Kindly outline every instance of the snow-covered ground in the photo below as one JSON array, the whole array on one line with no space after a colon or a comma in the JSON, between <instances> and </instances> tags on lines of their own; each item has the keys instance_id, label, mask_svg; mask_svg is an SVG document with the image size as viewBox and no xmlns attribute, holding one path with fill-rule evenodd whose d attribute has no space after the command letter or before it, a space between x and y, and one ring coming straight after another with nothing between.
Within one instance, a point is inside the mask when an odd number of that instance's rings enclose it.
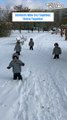
<instances>
[{"instance_id":1,"label":"snow-covered ground","mask_svg":"<svg viewBox=\"0 0 67 120\"><path fill-rule=\"evenodd\" d=\"M0 120L67 120L67 41L64 40L64 37L61 38L59 34L57 35L53 34L53 35L48 32L42 32L38 33L38 32L29 33L26 31L22 31L21 34L17 31L12 31L12 33L10 37L8 37L0 38ZM12 79L13 75L12 73L12 69L8 70L7 67L12 58L12 54L14 53L14 47L16 42L16 38L21 36L22 35L25 37L27 37L27 41L24 42L24 45L22 45L22 51L20 57L20 58L25 64L25 65L22 69L22 71L23 81L15 80ZM55 42L58 42L60 46L62 49L62 54L58 60L53 59L52 52L54 46L53 46ZM29 50L28 42L31 37L33 38L35 44L34 46L34 50L32 51Z\"/></svg>"}]
</instances>

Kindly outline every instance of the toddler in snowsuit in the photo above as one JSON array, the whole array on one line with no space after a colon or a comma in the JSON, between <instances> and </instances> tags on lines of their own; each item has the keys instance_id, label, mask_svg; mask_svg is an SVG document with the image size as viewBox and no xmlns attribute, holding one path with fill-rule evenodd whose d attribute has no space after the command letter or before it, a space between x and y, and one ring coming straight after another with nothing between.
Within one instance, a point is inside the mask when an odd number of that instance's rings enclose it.
<instances>
[{"instance_id":1,"label":"toddler in snowsuit","mask_svg":"<svg viewBox=\"0 0 67 120\"><path fill-rule=\"evenodd\" d=\"M52 54L54 55L54 59L57 59L55 58L59 59L59 55L61 54L61 49L58 44L59 43L56 43L54 44L55 48L54 46Z\"/></svg>"},{"instance_id":2,"label":"toddler in snowsuit","mask_svg":"<svg viewBox=\"0 0 67 120\"><path fill-rule=\"evenodd\" d=\"M26 65L20 60L19 60L18 56L13 56L13 60L10 62L8 67L6 68L8 69L12 68L13 72L13 78L15 81L18 77L18 80L22 80L21 71L21 66L22 66Z\"/></svg>"},{"instance_id":3,"label":"toddler in snowsuit","mask_svg":"<svg viewBox=\"0 0 67 120\"><path fill-rule=\"evenodd\" d=\"M33 50L34 43L32 38L30 38L29 45L30 48L28 49Z\"/></svg>"},{"instance_id":4,"label":"toddler in snowsuit","mask_svg":"<svg viewBox=\"0 0 67 120\"><path fill-rule=\"evenodd\" d=\"M14 50L17 51L15 52L19 54L17 55L20 55L21 49L20 41L18 40L17 40Z\"/></svg>"}]
</instances>

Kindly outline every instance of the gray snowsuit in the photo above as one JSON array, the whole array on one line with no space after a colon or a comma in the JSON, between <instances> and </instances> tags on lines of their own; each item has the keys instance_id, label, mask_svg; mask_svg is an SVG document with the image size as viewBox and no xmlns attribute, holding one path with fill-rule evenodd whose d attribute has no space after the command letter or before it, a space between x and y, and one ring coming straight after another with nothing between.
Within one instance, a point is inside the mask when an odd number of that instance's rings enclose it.
<instances>
[{"instance_id":1,"label":"gray snowsuit","mask_svg":"<svg viewBox=\"0 0 67 120\"><path fill-rule=\"evenodd\" d=\"M53 53L51 54L56 54L57 55L61 54L61 48L57 46L55 48L54 46Z\"/></svg>"},{"instance_id":2,"label":"gray snowsuit","mask_svg":"<svg viewBox=\"0 0 67 120\"><path fill-rule=\"evenodd\" d=\"M61 54L61 48L59 46L55 46L53 50L53 53L51 54L54 54L54 59L57 59L55 58L59 59L59 55Z\"/></svg>"},{"instance_id":3,"label":"gray snowsuit","mask_svg":"<svg viewBox=\"0 0 67 120\"><path fill-rule=\"evenodd\" d=\"M32 37L29 42L30 50L33 50L34 43Z\"/></svg>"},{"instance_id":4,"label":"gray snowsuit","mask_svg":"<svg viewBox=\"0 0 67 120\"><path fill-rule=\"evenodd\" d=\"M21 73L21 66L24 66L24 63L20 60L17 59L17 61L12 60L9 64L10 69L12 66L13 70L13 73Z\"/></svg>"},{"instance_id":5,"label":"gray snowsuit","mask_svg":"<svg viewBox=\"0 0 67 120\"><path fill-rule=\"evenodd\" d=\"M17 52L15 53L18 53L19 56L21 51L21 47L20 43L16 43L14 50Z\"/></svg>"},{"instance_id":6,"label":"gray snowsuit","mask_svg":"<svg viewBox=\"0 0 67 120\"><path fill-rule=\"evenodd\" d=\"M28 45L33 47L34 46L34 42L32 41L31 41L28 43L30 44Z\"/></svg>"},{"instance_id":7,"label":"gray snowsuit","mask_svg":"<svg viewBox=\"0 0 67 120\"><path fill-rule=\"evenodd\" d=\"M8 67L6 68L9 69L12 67L13 73L13 78L15 81L18 77L19 81L21 79L22 81L21 70L21 66L24 66L24 63L16 57L14 55L14 59L10 62ZM15 58L16 58L16 59L15 60Z\"/></svg>"}]
</instances>

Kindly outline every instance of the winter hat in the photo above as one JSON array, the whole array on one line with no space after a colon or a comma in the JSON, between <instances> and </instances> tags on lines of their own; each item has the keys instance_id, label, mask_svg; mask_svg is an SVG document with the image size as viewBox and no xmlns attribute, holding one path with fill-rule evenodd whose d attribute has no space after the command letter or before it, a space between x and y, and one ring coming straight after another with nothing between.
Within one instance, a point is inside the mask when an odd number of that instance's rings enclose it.
<instances>
[{"instance_id":1,"label":"winter hat","mask_svg":"<svg viewBox=\"0 0 67 120\"><path fill-rule=\"evenodd\" d=\"M12 55L12 59L14 59L16 57L18 60L19 58L19 57L17 53L15 53Z\"/></svg>"},{"instance_id":2,"label":"winter hat","mask_svg":"<svg viewBox=\"0 0 67 120\"><path fill-rule=\"evenodd\" d=\"M18 58L17 56L13 56L13 60L15 58L19 59Z\"/></svg>"},{"instance_id":3,"label":"winter hat","mask_svg":"<svg viewBox=\"0 0 67 120\"><path fill-rule=\"evenodd\" d=\"M30 40L33 40L33 38L30 38Z\"/></svg>"},{"instance_id":4,"label":"winter hat","mask_svg":"<svg viewBox=\"0 0 67 120\"><path fill-rule=\"evenodd\" d=\"M20 43L20 40L17 40L17 43Z\"/></svg>"},{"instance_id":5,"label":"winter hat","mask_svg":"<svg viewBox=\"0 0 67 120\"><path fill-rule=\"evenodd\" d=\"M55 43L54 46L58 46L58 43Z\"/></svg>"}]
</instances>

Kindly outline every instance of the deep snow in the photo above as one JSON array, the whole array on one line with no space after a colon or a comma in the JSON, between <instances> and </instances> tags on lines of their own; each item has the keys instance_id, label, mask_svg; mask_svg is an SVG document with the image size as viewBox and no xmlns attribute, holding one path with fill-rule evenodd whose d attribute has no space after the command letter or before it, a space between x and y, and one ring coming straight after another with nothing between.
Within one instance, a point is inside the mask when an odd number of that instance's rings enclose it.
<instances>
[{"instance_id":1,"label":"deep snow","mask_svg":"<svg viewBox=\"0 0 67 120\"><path fill-rule=\"evenodd\" d=\"M49 32L42 32L38 33L37 31L32 33L27 31L22 31L21 34L17 31L12 31L12 33L10 37L8 37L0 38L0 120L67 120L67 41L64 40L64 36L62 37L58 34L59 35L52 34ZM24 81L12 80L12 70L7 70L7 67L12 58L12 54L14 53L14 47L16 42L16 38L21 36L22 35L27 38L27 39L22 46L22 51L20 57L20 58L25 64L26 65L22 68L22 72L23 80ZM55 42L58 42L60 46L62 49L62 55L61 55L59 60L54 60L52 54L53 46ZM31 51L30 52L28 44L29 40L32 36L33 39L35 44L34 49L35 50Z\"/></svg>"}]
</instances>

